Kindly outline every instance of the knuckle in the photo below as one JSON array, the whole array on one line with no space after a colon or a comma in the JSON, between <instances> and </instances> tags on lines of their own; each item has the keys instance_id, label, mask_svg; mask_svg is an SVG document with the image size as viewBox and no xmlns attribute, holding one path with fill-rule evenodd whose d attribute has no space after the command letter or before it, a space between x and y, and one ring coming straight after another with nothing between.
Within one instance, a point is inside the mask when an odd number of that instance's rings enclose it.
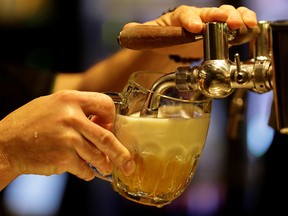
<instances>
[{"instance_id":1,"label":"knuckle","mask_svg":"<svg viewBox=\"0 0 288 216\"><path fill-rule=\"evenodd\" d=\"M73 90L63 90L56 92L52 95L58 100L61 100L66 101L71 99L71 95L73 92Z\"/></svg>"},{"instance_id":2,"label":"knuckle","mask_svg":"<svg viewBox=\"0 0 288 216\"><path fill-rule=\"evenodd\" d=\"M83 180L88 181L89 181L95 178L95 176L94 172L89 166L85 165L81 170L81 175Z\"/></svg>"},{"instance_id":3,"label":"knuckle","mask_svg":"<svg viewBox=\"0 0 288 216\"><path fill-rule=\"evenodd\" d=\"M78 144L76 145L82 145L84 144L83 139L80 134L76 133L73 131L65 131L67 132L63 133L63 137L62 139L65 145L63 146L67 145L66 146L68 145L68 147L71 146Z\"/></svg>"},{"instance_id":4,"label":"knuckle","mask_svg":"<svg viewBox=\"0 0 288 216\"><path fill-rule=\"evenodd\" d=\"M92 161L91 159L91 164L95 164L93 165L96 170L94 170L98 173L102 173L100 174L106 175L110 174L112 172L112 168L113 166L111 162L107 156L102 153L103 154L99 154L98 152L98 157L93 159Z\"/></svg>"},{"instance_id":5,"label":"knuckle","mask_svg":"<svg viewBox=\"0 0 288 216\"><path fill-rule=\"evenodd\" d=\"M125 152L121 152L116 155L115 156L115 164L118 164L116 165L121 166L129 160L131 160L131 156L129 152L130 151L123 151Z\"/></svg>"},{"instance_id":6,"label":"knuckle","mask_svg":"<svg viewBox=\"0 0 288 216\"><path fill-rule=\"evenodd\" d=\"M72 162L73 158L70 154L66 154L66 155L61 156L63 157L58 157L54 159L54 165L57 169L58 166L59 170L58 172L60 172L60 170L66 170L64 171L68 170L71 165L71 160Z\"/></svg>"},{"instance_id":7,"label":"knuckle","mask_svg":"<svg viewBox=\"0 0 288 216\"><path fill-rule=\"evenodd\" d=\"M100 142L106 145L103 146L108 146L108 145L113 143L114 142L116 138L114 136L110 131L106 130L104 130L100 136Z\"/></svg>"},{"instance_id":8,"label":"knuckle","mask_svg":"<svg viewBox=\"0 0 288 216\"><path fill-rule=\"evenodd\" d=\"M88 157L87 155L87 159L89 162L90 163L96 165L94 164L99 164L101 161L104 154L105 153L101 152L98 148L93 148L91 151L91 155L90 153Z\"/></svg>"},{"instance_id":9,"label":"knuckle","mask_svg":"<svg viewBox=\"0 0 288 216\"><path fill-rule=\"evenodd\" d=\"M181 5L177 7L175 11L178 10L176 11L182 12L190 8L192 8L186 5Z\"/></svg>"},{"instance_id":10,"label":"knuckle","mask_svg":"<svg viewBox=\"0 0 288 216\"><path fill-rule=\"evenodd\" d=\"M95 175L93 170L87 166L86 167L82 167L80 171L79 169L79 172L75 173L72 173L79 178L84 180L86 181L90 181L95 178Z\"/></svg>"}]
</instances>

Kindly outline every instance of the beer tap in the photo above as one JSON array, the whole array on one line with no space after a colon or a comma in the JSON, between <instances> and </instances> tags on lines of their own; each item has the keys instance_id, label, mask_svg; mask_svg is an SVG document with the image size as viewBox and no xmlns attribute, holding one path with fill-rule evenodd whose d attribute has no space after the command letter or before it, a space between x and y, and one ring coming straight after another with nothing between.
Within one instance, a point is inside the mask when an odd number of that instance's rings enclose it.
<instances>
[{"instance_id":1,"label":"beer tap","mask_svg":"<svg viewBox=\"0 0 288 216\"><path fill-rule=\"evenodd\" d=\"M118 35L118 41L121 46L132 49L146 49L157 48L203 40L204 60L197 66L180 67L166 77L164 76L152 86L163 91L163 82L166 87L173 85L180 91L187 91L200 90L202 94L208 97L218 99L225 98L232 94L235 89L245 89L253 91L260 94L273 90L274 94L275 113L277 125L276 129L285 134L288 134L288 71L286 71L288 67L288 21L278 21L274 22L264 21L259 21L257 27L251 29L243 28L236 31L231 31L225 22L207 22L202 34L193 34L188 32L182 28L178 27L140 26L125 29ZM241 44L249 42L252 46L253 57L247 61L241 63L239 54L235 53L234 61L230 61L228 50L230 44ZM150 101L151 106L157 107ZM152 98L151 100L158 101Z\"/></svg>"}]
</instances>

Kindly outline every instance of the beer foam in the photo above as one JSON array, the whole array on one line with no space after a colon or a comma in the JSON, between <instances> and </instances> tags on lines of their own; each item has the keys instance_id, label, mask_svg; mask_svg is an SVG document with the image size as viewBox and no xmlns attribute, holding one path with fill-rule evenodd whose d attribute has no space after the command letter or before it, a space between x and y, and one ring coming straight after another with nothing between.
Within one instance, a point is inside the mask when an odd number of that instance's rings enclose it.
<instances>
[{"instance_id":1,"label":"beer foam","mask_svg":"<svg viewBox=\"0 0 288 216\"><path fill-rule=\"evenodd\" d=\"M157 152L158 156L167 154L169 158L169 152L181 152L181 155L191 152L198 152L202 151L203 145L206 139L210 118L159 118L139 117L139 113L136 113L130 116L117 115L116 119L115 128L116 134L115 134L122 144L126 146L131 152L135 151L140 152Z\"/></svg>"}]
</instances>

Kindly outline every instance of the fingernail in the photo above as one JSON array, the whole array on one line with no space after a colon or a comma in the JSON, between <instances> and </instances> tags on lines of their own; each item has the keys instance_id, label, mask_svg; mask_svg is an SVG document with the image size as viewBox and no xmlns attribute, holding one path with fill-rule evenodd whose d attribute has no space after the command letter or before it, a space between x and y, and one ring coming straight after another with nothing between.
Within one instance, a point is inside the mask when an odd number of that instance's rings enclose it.
<instances>
[{"instance_id":1,"label":"fingernail","mask_svg":"<svg viewBox=\"0 0 288 216\"><path fill-rule=\"evenodd\" d=\"M132 160L130 160L126 162L123 166L123 170L125 175L128 176L130 176L135 170L135 166L136 168L135 162Z\"/></svg>"},{"instance_id":2,"label":"fingernail","mask_svg":"<svg viewBox=\"0 0 288 216\"><path fill-rule=\"evenodd\" d=\"M105 176L110 175L112 171L113 170L107 169L103 169L105 170L101 171L101 175L102 174Z\"/></svg>"},{"instance_id":3,"label":"fingernail","mask_svg":"<svg viewBox=\"0 0 288 216\"><path fill-rule=\"evenodd\" d=\"M193 24L194 22L194 25L196 25L202 26L202 21L200 20L194 20Z\"/></svg>"},{"instance_id":4,"label":"fingernail","mask_svg":"<svg viewBox=\"0 0 288 216\"><path fill-rule=\"evenodd\" d=\"M198 33L202 31L203 24L201 20L193 19L191 22L191 28L193 29L191 29L193 33Z\"/></svg>"}]
</instances>

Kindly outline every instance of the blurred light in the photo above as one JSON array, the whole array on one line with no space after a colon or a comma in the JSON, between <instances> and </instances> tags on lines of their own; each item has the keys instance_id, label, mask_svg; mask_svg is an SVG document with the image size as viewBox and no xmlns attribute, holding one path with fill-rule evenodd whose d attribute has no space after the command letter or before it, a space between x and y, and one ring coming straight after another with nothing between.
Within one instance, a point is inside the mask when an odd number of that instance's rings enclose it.
<instances>
[{"instance_id":1,"label":"blurred light","mask_svg":"<svg viewBox=\"0 0 288 216\"><path fill-rule=\"evenodd\" d=\"M22 23L28 24L34 26L34 25L46 23L46 21L50 20L51 13L54 5L54 1L48 0L0 0L0 24L8 25L15 24L24 24Z\"/></svg>"},{"instance_id":2,"label":"blurred light","mask_svg":"<svg viewBox=\"0 0 288 216\"><path fill-rule=\"evenodd\" d=\"M274 136L274 129L268 125L270 114L272 103L273 94L272 91L264 94L249 93L248 101L247 118L247 143L248 151L255 156L260 157L267 151L271 144Z\"/></svg>"},{"instance_id":3,"label":"blurred light","mask_svg":"<svg viewBox=\"0 0 288 216\"><path fill-rule=\"evenodd\" d=\"M66 181L68 174L63 174L61 175L44 176L32 175L24 175L19 177L12 182L5 190L4 198L5 206L8 210L14 216L51 216L56 214L61 204L63 197Z\"/></svg>"},{"instance_id":4,"label":"blurred light","mask_svg":"<svg viewBox=\"0 0 288 216\"><path fill-rule=\"evenodd\" d=\"M271 9L271 1L269 0L261 0L253 1L249 0L245 0L241 3L244 5L249 8L253 10L257 13L257 16L258 20L267 20L271 21L276 20L287 19L287 13L288 1L286 0L277 0L273 5Z\"/></svg>"},{"instance_id":5,"label":"blurred light","mask_svg":"<svg viewBox=\"0 0 288 216\"><path fill-rule=\"evenodd\" d=\"M197 187L193 187L189 190L188 201L188 211L189 215L193 216L194 215L199 215L203 216L208 215L213 215L217 212L218 212L221 205L221 196L219 185L217 184L207 182L205 183L198 184Z\"/></svg>"}]
</instances>

